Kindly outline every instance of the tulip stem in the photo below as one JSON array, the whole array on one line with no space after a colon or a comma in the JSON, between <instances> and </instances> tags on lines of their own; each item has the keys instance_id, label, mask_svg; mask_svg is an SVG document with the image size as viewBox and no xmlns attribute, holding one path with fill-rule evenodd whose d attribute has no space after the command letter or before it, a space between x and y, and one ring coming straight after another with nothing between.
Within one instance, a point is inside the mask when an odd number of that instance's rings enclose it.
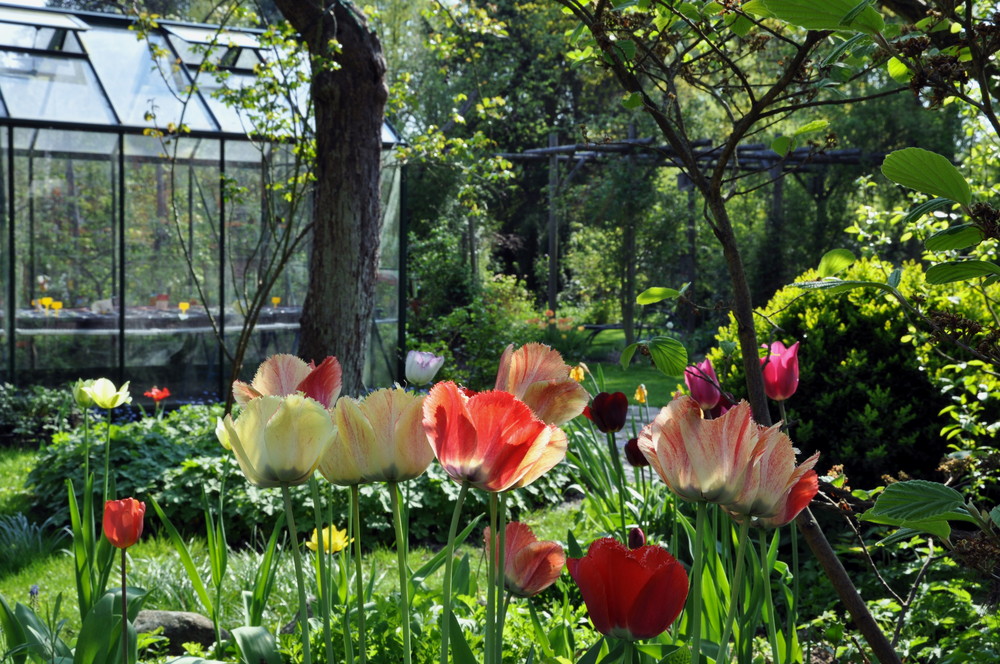
<instances>
[{"instance_id":1,"label":"tulip stem","mask_svg":"<svg viewBox=\"0 0 1000 664\"><path fill-rule=\"evenodd\" d=\"M400 618L403 640L404 664L410 664L412 658L411 648L410 620L408 591L409 579L407 564L407 541L404 537L402 522L402 513L400 505L398 482L390 482L389 486L391 497L397 554L397 564L399 576L400 591Z\"/></svg>"},{"instance_id":2,"label":"tulip stem","mask_svg":"<svg viewBox=\"0 0 1000 664\"><path fill-rule=\"evenodd\" d=\"M691 577L691 611L688 618L690 626L691 654L691 664L699 664L701 651L702 593L702 577L704 562L704 546L703 537L706 526L707 508L707 502L697 502L696 521L696 527L694 543L694 558Z\"/></svg>"},{"instance_id":3,"label":"tulip stem","mask_svg":"<svg viewBox=\"0 0 1000 664\"><path fill-rule=\"evenodd\" d=\"M621 521L621 542L627 545L628 539L627 527L624 496L625 492L624 486L623 469L614 433L608 432L607 437L609 452L611 456L613 466L616 477L619 510Z\"/></svg>"},{"instance_id":4,"label":"tulip stem","mask_svg":"<svg viewBox=\"0 0 1000 664\"><path fill-rule=\"evenodd\" d=\"M102 497L102 504L109 500L109 489L110 467L111 430L111 416L112 410L108 408L107 412L105 449L104 464L103 490Z\"/></svg>"},{"instance_id":5,"label":"tulip stem","mask_svg":"<svg viewBox=\"0 0 1000 664\"><path fill-rule=\"evenodd\" d=\"M359 657L361 664L366 664L367 660L366 631L366 620L364 607L363 580L363 564L361 551L360 510L359 504L360 500L359 485L354 483L351 487L352 518L354 534L355 572L355 581L358 609L359 643Z\"/></svg>"},{"instance_id":6,"label":"tulip stem","mask_svg":"<svg viewBox=\"0 0 1000 664\"><path fill-rule=\"evenodd\" d=\"M84 486L86 486L86 481L89 476L90 470L90 442L89 419L89 408L83 408L84 430L83 434L84 444Z\"/></svg>"},{"instance_id":7,"label":"tulip stem","mask_svg":"<svg viewBox=\"0 0 1000 664\"><path fill-rule=\"evenodd\" d=\"M490 537L489 548L487 555L487 575L488 579L487 588L486 621L484 640L485 655L483 664L493 664L495 656L494 640L495 636L497 572L497 566L498 560L497 549L499 538L497 514L498 510L497 504L498 498L496 493L490 492L488 502L488 512Z\"/></svg>"},{"instance_id":8,"label":"tulip stem","mask_svg":"<svg viewBox=\"0 0 1000 664\"><path fill-rule=\"evenodd\" d=\"M504 601L506 576L505 571L506 544L505 540L506 532L506 493L500 493L498 503L498 523L495 537L498 543L497 552L496 577L496 598L497 606L494 616L496 633L494 638L495 656L493 661L497 664L502 664L503 644L503 631L505 618Z\"/></svg>"},{"instance_id":9,"label":"tulip stem","mask_svg":"<svg viewBox=\"0 0 1000 664\"><path fill-rule=\"evenodd\" d=\"M764 595L767 615L767 621L766 621L768 637L772 652L772 662L778 662L778 647L776 631L776 617L774 611L771 583L771 576L773 569L768 563L768 546L766 540L767 531L762 529L759 534L759 545L765 591ZM792 646L789 642L788 647Z\"/></svg>"},{"instance_id":10,"label":"tulip stem","mask_svg":"<svg viewBox=\"0 0 1000 664\"><path fill-rule=\"evenodd\" d=\"M778 405L780 418L782 423L781 430L790 436L790 427L788 422L783 400L777 402Z\"/></svg>"},{"instance_id":11,"label":"tulip stem","mask_svg":"<svg viewBox=\"0 0 1000 664\"><path fill-rule=\"evenodd\" d=\"M126 571L126 548L121 548L121 568L122 590L122 639L121 643L123 655L123 664L128 664L128 635L127 628L128 624L127 611Z\"/></svg>"},{"instance_id":12,"label":"tulip stem","mask_svg":"<svg viewBox=\"0 0 1000 664\"><path fill-rule=\"evenodd\" d=\"M301 556L299 549L298 535L294 520L293 508L288 484L282 484L281 487L295 568L300 608L300 626L302 634L303 664L311 664L308 616L308 609Z\"/></svg>"},{"instance_id":13,"label":"tulip stem","mask_svg":"<svg viewBox=\"0 0 1000 664\"><path fill-rule=\"evenodd\" d=\"M328 566L328 540L332 548L332 533L329 541L325 535L322 523L322 503L318 483L313 475L309 482L313 500L314 516L317 535L317 555L320 596L320 609L322 613L323 630L327 660L332 662L334 658L330 612L330 577L331 571Z\"/></svg>"},{"instance_id":14,"label":"tulip stem","mask_svg":"<svg viewBox=\"0 0 1000 664\"><path fill-rule=\"evenodd\" d=\"M635 645L633 641L626 639L624 641L623 639L624 647L622 660L623 664L634 664L636 653Z\"/></svg>"},{"instance_id":15,"label":"tulip stem","mask_svg":"<svg viewBox=\"0 0 1000 664\"><path fill-rule=\"evenodd\" d=\"M717 660L719 664L723 664L727 661L729 641L731 635L737 609L739 605L742 591L746 552L750 522L750 518L746 516L740 525L738 541L736 565L731 591L731 598L723 633L720 643L720 655Z\"/></svg>"},{"instance_id":16,"label":"tulip stem","mask_svg":"<svg viewBox=\"0 0 1000 664\"><path fill-rule=\"evenodd\" d=\"M452 586L454 547L458 523L460 518L462 507L469 489L469 484L466 479L462 484L460 492L457 499L450 526L448 540L446 548L445 569L443 583L443 603L441 634L441 664L448 664L449 650L449 639L452 616Z\"/></svg>"},{"instance_id":17,"label":"tulip stem","mask_svg":"<svg viewBox=\"0 0 1000 664\"><path fill-rule=\"evenodd\" d=\"M792 554L792 579L793 583L792 594L792 602L788 611L786 627L787 632L786 639L786 663L791 664L792 660L793 646L797 637L795 627L799 596L799 559L797 529L795 521L790 524L790 535Z\"/></svg>"}]
</instances>

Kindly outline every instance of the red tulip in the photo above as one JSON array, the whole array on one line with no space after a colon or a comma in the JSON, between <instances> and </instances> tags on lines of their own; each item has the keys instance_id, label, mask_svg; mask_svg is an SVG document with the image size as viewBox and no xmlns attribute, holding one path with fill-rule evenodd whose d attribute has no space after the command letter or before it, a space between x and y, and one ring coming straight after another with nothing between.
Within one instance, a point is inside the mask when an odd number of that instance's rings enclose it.
<instances>
[{"instance_id":1,"label":"red tulip","mask_svg":"<svg viewBox=\"0 0 1000 664\"><path fill-rule=\"evenodd\" d=\"M447 474L457 481L467 481L474 487L494 493L527 485L549 470L564 458L567 450L567 438L563 431L536 418L529 407L508 392L500 391L481 392L469 397L455 383L449 381L436 384L431 390L423 405L423 425L436 456Z\"/></svg>"},{"instance_id":2,"label":"red tulip","mask_svg":"<svg viewBox=\"0 0 1000 664\"><path fill-rule=\"evenodd\" d=\"M537 418L547 424L560 425L576 417L583 411L588 395L584 387L570 377L570 367L566 365L558 351L539 343L529 343L515 351L512 344L506 348L500 360L495 389L509 392L529 406Z\"/></svg>"},{"instance_id":3,"label":"red tulip","mask_svg":"<svg viewBox=\"0 0 1000 664\"><path fill-rule=\"evenodd\" d=\"M162 400L172 395L168 388L161 389L154 385L149 391L144 392L144 396L151 398L154 402L158 403Z\"/></svg>"},{"instance_id":4,"label":"red tulip","mask_svg":"<svg viewBox=\"0 0 1000 664\"><path fill-rule=\"evenodd\" d=\"M318 365L307 363L294 355L278 354L270 357L261 364L250 384L240 381L235 381L232 388L236 402L242 406L251 400L263 396L277 396L282 397L300 393L317 401L328 409L334 405L341 391L341 366L335 357L329 356Z\"/></svg>"},{"instance_id":5,"label":"red tulip","mask_svg":"<svg viewBox=\"0 0 1000 664\"><path fill-rule=\"evenodd\" d=\"M650 465L648 460L638 446L638 438L632 438L625 443L624 450L626 458L630 465L636 468L646 467Z\"/></svg>"},{"instance_id":6,"label":"red tulip","mask_svg":"<svg viewBox=\"0 0 1000 664\"><path fill-rule=\"evenodd\" d=\"M103 532L112 545L121 549L127 548L137 542L142 533L145 504L133 498L124 498L126 499L106 501L103 519Z\"/></svg>"},{"instance_id":7,"label":"red tulip","mask_svg":"<svg viewBox=\"0 0 1000 664\"><path fill-rule=\"evenodd\" d=\"M620 431L625 425L628 413L628 403L626 395L620 391L612 394L601 392L595 396L591 405L584 409L584 415L593 421L596 427L602 432L609 433Z\"/></svg>"},{"instance_id":8,"label":"red tulip","mask_svg":"<svg viewBox=\"0 0 1000 664\"><path fill-rule=\"evenodd\" d=\"M759 359L762 367L766 395L774 401L782 401L791 397L797 389L799 378L798 353L799 341L787 348L779 340L770 345L768 357Z\"/></svg>"},{"instance_id":9,"label":"red tulip","mask_svg":"<svg viewBox=\"0 0 1000 664\"><path fill-rule=\"evenodd\" d=\"M563 549L559 544L553 541L538 541L528 526L519 522L509 522L505 528L504 555L505 588L518 597L531 597L543 591L557 580L566 561ZM488 551L491 544L491 533L488 526L484 534L485 545Z\"/></svg>"},{"instance_id":10,"label":"red tulip","mask_svg":"<svg viewBox=\"0 0 1000 664\"><path fill-rule=\"evenodd\" d=\"M685 603L688 590L688 576L680 563L664 549L658 546L648 545L630 550L612 538L602 538L591 543L586 557L567 560L568 571L580 589L595 628L604 635L629 640L652 638L662 633L679 615Z\"/></svg>"},{"instance_id":11,"label":"red tulip","mask_svg":"<svg viewBox=\"0 0 1000 664\"><path fill-rule=\"evenodd\" d=\"M684 379L691 396L697 401L703 410L709 411L716 407L722 397L718 379L710 360L706 359L692 367L686 367L684 374Z\"/></svg>"}]
</instances>

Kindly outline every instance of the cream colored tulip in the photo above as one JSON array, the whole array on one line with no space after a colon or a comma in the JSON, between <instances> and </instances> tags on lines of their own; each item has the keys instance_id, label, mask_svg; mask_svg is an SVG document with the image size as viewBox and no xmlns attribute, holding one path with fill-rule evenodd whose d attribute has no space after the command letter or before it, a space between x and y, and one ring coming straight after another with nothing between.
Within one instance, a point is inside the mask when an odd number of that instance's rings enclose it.
<instances>
[{"instance_id":1,"label":"cream colored tulip","mask_svg":"<svg viewBox=\"0 0 1000 664\"><path fill-rule=\"evenodd\" d=\"M335 439L320 463L319 471L331 483L345 486L383 481L397 482L415 478L426 470L434 456L422 423L424 397L396 387L380 389L369 394L360 402L347 397L341 398L337 403L333 416L337 431Z\"/></svg>"},{"instance_id":2,"label":"cream colored tulip","mask_svg":"<svg viewBox=\"0 0 1000 664\"><path fill-rule=\"evenodd\" d=\"M251 483L262 488L303 484L308 481L333 440L335 431L329 412L318 401L295 394L283 397L263 396L249 401L235 421L228 414L222 422L225 436L219 434L220 442L230 445L243 472Z\"/></svg>"},{"instance_id":3,"label":"cream colored tulip","mask_svg":"<svg viewBox=\"0 0 1000 664\"><path fill-rule=\"evenodd\" d=\"M108 410L116 408L124 404L131 403L131 397L128 388L130 382L125 382L119 390L109 379L104 378L100 378L95 380L89 385L82 387L83 392L90 397L96 406Z\"/></svg>"}]
</instances>

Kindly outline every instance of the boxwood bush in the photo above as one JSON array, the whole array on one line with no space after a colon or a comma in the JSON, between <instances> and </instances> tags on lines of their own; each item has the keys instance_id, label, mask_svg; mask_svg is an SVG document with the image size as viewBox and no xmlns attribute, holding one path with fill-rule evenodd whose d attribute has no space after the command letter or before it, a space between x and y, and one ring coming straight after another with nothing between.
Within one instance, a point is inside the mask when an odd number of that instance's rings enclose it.
<instances>
[{"instance_id":1,"label":"boxwood bush","mask_svg":"<svg viewBox=\"0 0 1000 664\"><path fill-rule=\"evenodd\" d=\"M214 509L223 489L227 532L231 542L247 541L258 528L268 533L284 507L279 489L259 489L247 483L231 452L222 448L215 436L216 419L222 415L221 405L187 405L160 418L148 417L112 427L111 466L119 496L132 496L144 500L153 497L162 506L176 527L189 536L204 533L202 491ZM67 480L72 480L78 500L82 500L83 428L56 435L25 482L32 492L34 513L68 524ZM411 537L419 541L443 541L459 488L434 461L426 474L401 486L409 509ZM361 486L362 541L368 544L394 542L389 494L384 484ZM570 480L565 465L560 465L526 488L513 492L507 503L517 510L560 503ZM347 524L349 489L333 486L321 479L321 496L332 511L333 523L342 529ZM304 533L314 527L313 503L309 486L293 487L296 526ZM105 424L101 421L92 428L90 466L96 476L95 489L99 492L102 484ZM486 500L483 492L471 491L464 509L466 522L485 509ZM147 526L154 530L159 524L151 508L147 512Z\"/></svg>"},{"instance_id":2,"label":"boxwood bush","mask_svg":"<svg viewBox=\"0 0 1000 664\"><path fill-rule=\"evenodd\" d=\"M939 479L934 473L949 444L940 432L950 419L941 412L952 403L952 397L943 391L943 376L956 369L951 358L959 349L945 345L937 348L930 337L907 319L896 301L872 289L859 289L840 294L804 290L790 286L778 291L756 319L757 333L762 343L781 339L787 346L799 340L800 383L796 394L786 402L787 416L792 425L791 437L804 456L820 450L820 470L842 463L854 485L868 487L882 484L881 475L903 472L913 476ZM916 296L923 311L948 311L982 320L989 314L980 291L965 283L929 288L917 263L904 264L899 289L909 298ZM732 348L737 340L735 322L717 332L719 346L709 353L723 386L738 397L745 396L744 374L738 348L729 356L721 349ZM893 266L873 260L861 260L838 277L884 282ZM817 280L816 272L806 272L797 281ZM772 407L772 416L778 420L777 407ZM981 415L996 418L996 412Z\"/></svg>"}]
</instances>

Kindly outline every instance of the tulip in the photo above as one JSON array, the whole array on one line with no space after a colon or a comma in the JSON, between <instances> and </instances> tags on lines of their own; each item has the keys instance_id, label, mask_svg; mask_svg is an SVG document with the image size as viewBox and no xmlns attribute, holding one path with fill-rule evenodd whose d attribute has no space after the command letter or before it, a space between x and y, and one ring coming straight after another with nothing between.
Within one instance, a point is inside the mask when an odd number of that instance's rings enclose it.
<instances>
[{"instance_id":1,"label":"tulip","mask_svg":"<svg viewBox=\"0 0 1000 664\"><path fill-rule=\"evenodd\" d=\"M570 377L570 368L564 362L558 351L539 343L530 343L515 351L512 344L506 348L501 358L496 382L495 389L509 392L529 406L537 418L547 424L561 425L579 415L583 411L589 396L583 386Z\"/></svg>"},{"instance_id":2,"label":"tulip","mask_svg":"<svg viewBox=\"0 0 1000 664\"><path fill-rule=\"evenodd\" d=\"M766 395L774 401L784 401L791 397L797 389L799 378L798 353L799 341L787 348L779 340L770 344L767 357L759 359L762 367Z\"/></svg>"},{"instance_id":3,"label":"tulip","mask_svg":"<svg viewBox=\"0 0 1000 664\"><path fill-rule=\"evenodd\" d=\"M581 363L571 368L569 373L569 377L576 382L581 383L585 380L586 370L586 364Z\"/></svg>"},{"instance_id":4,"label":"tulip","mask_svg":"<svg viewBox=\"0 0 1000 664\"><path fill-rule=\"evenodd\" d=\"M612 538L602 538L593 542L583 558L566 560L569 573L580 589L595 629L605 635L632 641L656 637L664 631L679 615L685 603L688 590L687 574L679 562L662 547L647 545L631 550Z\"/></svg>"},{"instance_id":5,"label":"tulip","mask_svg":"<svg viewBox=\"0 0 1000 664\"><path fill-rule=\"evenodd\" d=\"M728 504L742 494L752 465L761 455L759 428L752 420L749 403L743 401L720 418L705 421L700 405L692 398L687 396L679 396L661 410L652 423L643 429L637 445L659 475L673 492L686 501Z\"/></svg>"},{"instance_id":6,"label":"tulip","mask_svg":"<svg viewBox=\"0 0 1000 664\"><path fill-rule=\"evenodd\" d=\"M154 385L150 390L144 392L144 397L151 398L154 402L158 403L162 400L171 396L171 391L167 388L161 389Z\"/></svg>"},{"instance_id":7,"label":"tulip","mask_svg":"<svg viewBox=\"0 0 1000 664\"><path fill-rule=\"evenodd\" d=\"M612 394L602 392L594 397L592 404L584 409L584 415L593 421L595 425L602 433L613 433L621 430L625 425L628 413L628 403L626 395L620 391Z\"/></svg>"},{"instance_id":8,"label":"tulip","mask_svg":"<svg viewBox=\"0 0 1000 664\"><path fill-rule=\"evenodd\" d=\"M360 402L347 397L340 399L333 412L333 420L336 426L336 437L319 463L319 471L331 483L345 486L382 481L399 482L415 478L422 474L434 458L434 452L429 443L423 425L423 397L397 387L381 389L371 393Z\"/></svg>"},{"instance_id":9,"label":"tulip","mask_svg":"<svg viewBox=\"0 0 1000 664\"><path fill-rule=\"evenodd\" d=\"M86 388L91 387L94 381L92 380L88 380L80 379L75 382L72 387L72 395L78 406L85 409L94 405L93 399L88 395Z\"/></svg>"},{"instance_id":10,"label":"tulip","mask_svg":"<svg viewBox=\"0 0 1000 664\"><path fill-rule=\"evenodd\" d=\"M631 438L626 443L624 447L625 456L630 465L636 468L648 467L650 464L648 460L639 448L638 443L638 438Z\"/></svg>"},{"instance_id":11,"label":"tulip","mask_svg":"<svg viewBox=\"0 0 1000 664\"><path fill-rule=\"evenodd\" d=\"M692 398L696 400L703 410L709 411L716 407L722 397L718 379L710 360L706 359L692 367L686 367L684 374L684 379Z\"/></svg>"},{"instance_id":12,"label":"tulip","mask_svg":"<svg viewBox=\"0 0 1000 664\"><path fill-rule=\"evenodd\" d=\"M334 438L335 430L330 415L320 402L301 395L265 396L248 401L236 421L228 414L215 431L223 445L231 447L242 470L251 483L261 488L297 485L307 482Z\"/></svg>"},{"instance_id":13,"label":"tulip","mask_svg":"<svg viewBox=\"0 0 1000 664\"><path fill-rule=\"evenodd\" d=\"M528 485L566 457L567 439L563 431L536 418L529 407L508 392L496 391L481 392L470 397L466 396L454 382L436 383L423 405L423 425L435 454L447 474L457 481L491 492L499 492Z\"/></svg>"},{"instance_id":14,"label":"tulip","mask_svg":"<svg viewBox=\"0 0 1000 664\"><path fill-rule=\"evenodd\" d=\"M346 548L350 541L347 535L346 529L340 530L331 525L323 530L322 536L324 552L330 554L337 553ZM306 542L305 546L315 553L319 548L319 535L318 530L314 528L310 540Z\"/></svg>"},{"instance_id":15,"label":"tulip","mask_svg":"<svg viewBox=\"0 0 1000 664\"><path fill-rule=\"evenodd\" d=\"M648 399L648 392L646 387L644 384L640 384L636 389L634 396L634 401L639 404L646 404Z\"/></svg>"},{"instance_id":16,"label":"tulip","mask_svg":"<svg viewBox=\"0 0 1000 664\"><path fill-rule=\"evenodd\" d=\"M119 500L110 500L105 503L103 519L103 531L110 543L117 548L122 549L128 548L136 543L141 535L143 528L143 521L145 510L145 504L133 498L127 498Z\"/></svg>"},{"instance_id":17,"label":"tulip","mask_svg":"<svg viewBox=\"0 0 1000 664\"><path fill-rule=\"evenodd\" d=\"M445 358L429 352L417 351L408 351L405 363L405 376L408 383L415 386L421 386L431 382L444 363Z\"/></svg>"},{"instance_id":18,"label":"tulip","mask_svg":"<svg viewBox=\"0 0 1000 664\"><path fill-rule=\"evenodd\" d=\"M563 548L555 541L538 541L529 527L521 522L511 522L506 525L504 543L504 565L505 587L514 595L520 597L531 597L541 592L553 584L559 577L566 560ZM484 534L485 547L489 550L491 543L491 533L488 526ZM498 557L498 550L494 554Z\"/></svg>"},{"instance_id":19,"label":"tulip","mask_svg":"<svg viewBox=\"0 0 1000 664\"><path fill-rule=\"evenodd\" d=\"M129 382L124 383L120 389L116 388L112 382L105 378L101 378L94 380L91 384L82 387L83 392L91 399L96 406L108 410L116 408L124 404L131 403L131 397L128 390Z\"/></svg>"},{"instance_id":20,"label":"tulip","mask_svg":"<svg viewBox=\"0 0 1000 664\"><path fill-rule=\"evenodd\" d=\"M264 396L285 396L301 393L320 403L326 408L332 407L340 393L341 387L341 367L336 357L328 356L318 366L311 362L308 364L297 356L286 354L278 354L270 357L261 364L250 384L240 381L235 381L232 388L235 401L242 406L247 404L250 400Z\"/></svg>"},{"instance_id":21,"label":"tulip","mask_svg":"<svg viewBox=\"0 0 1000 664\"><path fill-rule=\"evenodd\" d=\"M643 530L637 527L629 530L628 539L628 548L634 550L646 545L646 537Z\"/></svg>"}]
</instances>

